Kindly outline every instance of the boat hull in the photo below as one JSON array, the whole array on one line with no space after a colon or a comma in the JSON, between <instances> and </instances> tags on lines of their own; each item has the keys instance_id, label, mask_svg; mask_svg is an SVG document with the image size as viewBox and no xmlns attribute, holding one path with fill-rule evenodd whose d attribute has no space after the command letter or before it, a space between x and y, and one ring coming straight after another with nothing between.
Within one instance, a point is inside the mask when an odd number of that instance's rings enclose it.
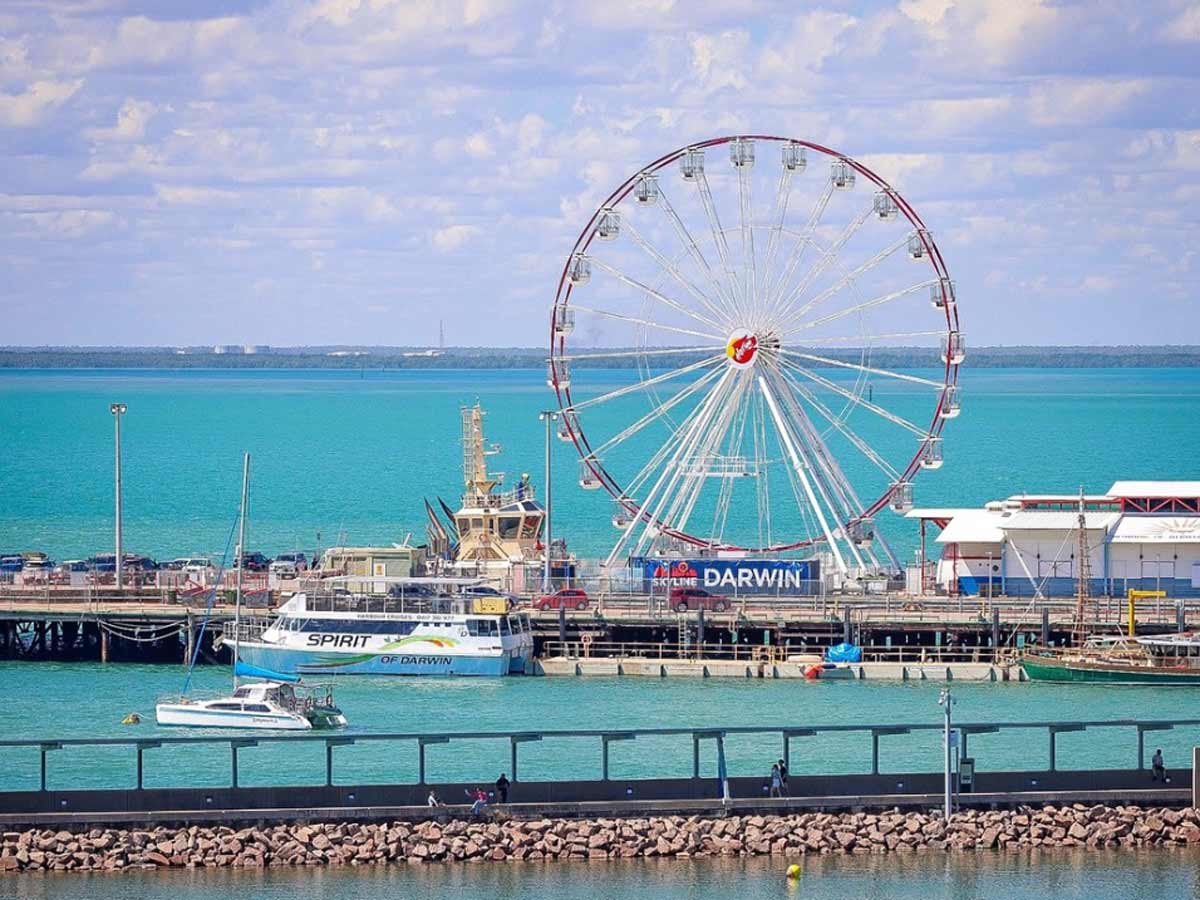
<instances>
[{"instance_id":1,"label":"boat hull","mask_svg":"<svg viewBox=\"0 0 1200 900\"><path fill-rule=\"evenodd\" d=\"M1051 658L1025 657L1020 660L1020 664L1028 680L1061 683L1100 683L1174 685L1200 685L1200 670L1185 671L1123 665L1114 663L1070 661Z\"/></svg>"},{"instance_id":2,"label":"boat hull","mask_svg":"<svg viewBox=\"0 0 1200 900\"><path fill-rule=\"evenodd\" d=\"M519 670L514 666L513 655L507 652L491 655L397 653L352 653L312 652L257 643L242 642L238 653L244 661L282 673L304 675L382 675L503 676L515 671L524 671L523 659Z\"/></svg>"},{"instance_id":3,"label":"boat hull","mask_svg":"<svg viewBox=\"0 0 1200 900\"><path fill-rule=\"evenodd\" d=\"M159 726L287 730L303 731L312 729L312 723L302 716L278 713L256 713L228 710L208 710L197 704L157 704L156 709L156 721Z\"/></svg>"}]
</instances>

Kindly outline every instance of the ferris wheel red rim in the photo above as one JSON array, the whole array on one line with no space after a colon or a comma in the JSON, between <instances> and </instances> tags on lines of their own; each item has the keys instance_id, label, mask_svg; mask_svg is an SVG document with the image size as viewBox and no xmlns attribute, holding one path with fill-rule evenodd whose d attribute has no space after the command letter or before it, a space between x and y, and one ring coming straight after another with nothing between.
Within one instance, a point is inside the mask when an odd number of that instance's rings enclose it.
<instances>
[{"instance_id":1,"label":"ferris wheel red rim","mask_svg":"<svg viewBox=\"0 0 1200 900\"><path fill-rule=\"evenodd\" d=\"M556 334L555 326L560 308L568 308L573 286L567 277L572 257L588 248L596 234L596 226L602 211L619 203L631 192L640 176L656 173L677 160L688 151L721 146L737 140L747 140L795 144L838 161L843 161L893 199L897 207L921 238L926 257L941 285L945 301L945 286L950 280L949 272L937 243L914 207L884 179L865 165L846 154L814 142L775 135L737 134L686 144L640 168L630 176L599 205L581 231L567 256L560 276L550 317L550 361L566 352L566 336ZM692 546L734 553L754 554L758 553L775 554L812 547L826 541L820 536L756 547L714 542L672 527L653 518L623 492L618 482L596 458L578 417L564 417L564 425L578 454L615 502L622 504L636 517L641 517L665 534ZM899 482L909 482L919 469L927 439L940 436L947 419L941 415L947 389L957 384L960 365L947 352L943 370L943 389L939 394L928 430L928 438L920 443L906 466L900 470ZM889 503L898 488L892 485L858 514L858 519L874 516ZM947 335L961 333L957 301L943 303ZM553 387L561 414L572 407L571 385L559 385L556 378ZM845 529L849 522L839 522L839 527Z\"/></svg>"}]
</instances>

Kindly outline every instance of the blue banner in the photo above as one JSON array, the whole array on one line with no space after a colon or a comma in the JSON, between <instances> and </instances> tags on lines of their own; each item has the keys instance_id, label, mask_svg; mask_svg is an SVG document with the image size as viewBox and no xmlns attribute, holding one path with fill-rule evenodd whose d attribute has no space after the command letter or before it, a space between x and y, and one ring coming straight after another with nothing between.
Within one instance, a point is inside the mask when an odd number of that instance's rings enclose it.
<instances>
[{"instance_id":1,"label":"blue banner","mask_svg":"<svg viewBox=\"0 0 1200 900\"><path fill-rule=\"evenodd\" d=\"M667 560L641 559L634 562L641 567L645 591L667 587L698 587L720 594L808 594L818 592L820 575L819 560L773 560L717 559Z\"/></svg>"}]
</instances>

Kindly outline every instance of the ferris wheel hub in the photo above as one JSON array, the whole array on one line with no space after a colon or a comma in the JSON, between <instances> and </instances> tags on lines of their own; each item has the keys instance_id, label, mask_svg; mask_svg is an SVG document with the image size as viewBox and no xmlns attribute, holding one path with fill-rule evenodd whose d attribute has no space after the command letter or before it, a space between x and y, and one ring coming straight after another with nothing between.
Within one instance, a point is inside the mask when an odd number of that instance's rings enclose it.
<instances>
[{"instance_id":1,"label":"ferris wheel hub","mask_svg":"<svg viewBox=\"0 0 1200 900\"><path fill-rule=\"evenodd\" d=\"M731 366L738 369L746 369L753 366L758 355L760 344L757 334L748 329L741 328L732 332L726 344L726 358Z\"/></svg>"}]
</instances>

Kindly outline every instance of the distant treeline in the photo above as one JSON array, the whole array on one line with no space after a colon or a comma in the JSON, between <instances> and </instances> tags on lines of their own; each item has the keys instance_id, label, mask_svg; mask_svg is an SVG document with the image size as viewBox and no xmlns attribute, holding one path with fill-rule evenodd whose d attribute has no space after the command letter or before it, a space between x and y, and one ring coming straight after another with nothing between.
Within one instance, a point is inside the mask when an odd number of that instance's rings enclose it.
<instances>
[{"instance_id":1,"label":"distant treeline","mask_svg":"<svg viewBox=\"0 0 1200 900\"><path fill-rule=\"evenodd\" d=\"M213 353L212 348L128 347L0 347L0 368L199 369L493 369L542 368L548 352L543 348L447 348L441 351L391 347L342 347L261 348L252 353L237 352ZM972 368L1020 367L1024 368L1200 367L1200 346L1019 346L969 348L967 363ZM871 365L886 368L921 368L941 366L939 354L935 348L907 347L874 347L870 352ZM578 359L571 364L577 368L630 368L637 365L633 357L607 357ZM696 354L653 356L650 361L655 368L674 368L696 360ZM814 350L817 356L859 362L862 350L843 348ZM572 350L572 356L606 352L604 348Z\"/></svg>"}]
</instances>

